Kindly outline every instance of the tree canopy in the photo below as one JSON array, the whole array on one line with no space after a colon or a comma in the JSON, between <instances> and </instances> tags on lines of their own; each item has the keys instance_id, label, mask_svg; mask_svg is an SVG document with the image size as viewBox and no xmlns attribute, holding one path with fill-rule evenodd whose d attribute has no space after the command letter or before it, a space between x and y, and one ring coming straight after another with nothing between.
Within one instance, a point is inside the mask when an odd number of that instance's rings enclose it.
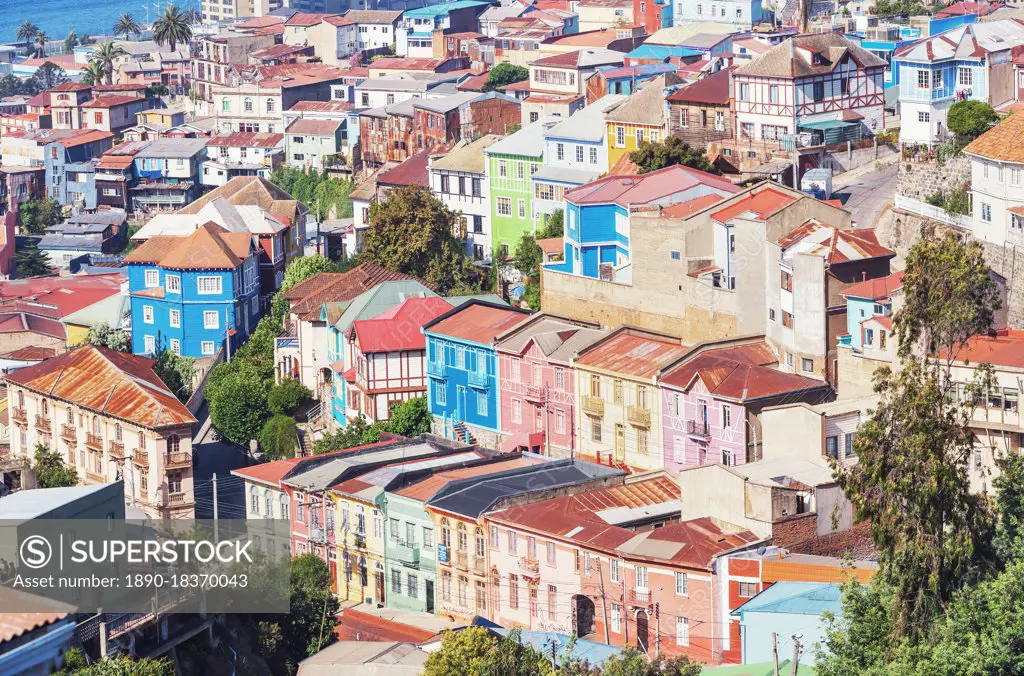
<instances>
[{"instance_id":1,"label":"tree canopy","mask_svg":"<svg viewBox=\"0 0 1024 676\"><path fill-rule=\"evenodd\" d=\"M291 414L301 405L310 399L313 393L296 379L286 378L279 383L273 386L268 394L268 405L271 412L277 414Z\"/></svg>"},{"instance_id":2,"label":"tree canopy","mask_svg":"<svg viewBox=\"0 0 1024 676\"><path fill-rule=\"evenodd\" d=\"M48 256L35 246L25 246L17 249L13 258L15 270L19 278L27 278L52 274L53 270Z\"/></svg>"},{"instance_id":3,"label":"tree canopy","mask_svg":"<svg viewBox=\"0 0 1024 676\"><path fill-rule=\"evenodd\" d=\"M294 457L297 446L297 436L298 432L296 422L290 415L276 414L266 422L260 433L259 440L261 450L271 460Z\"/></svg>"},{"instance_id":4,"label":"tree canopy","mask_svg":"<svg viewBox=\"0 0 1024 676\"><path fill-rule=\"evenodd\" d=\"M976 137L989 129L991 125L999 121L999 116L988 102L977 100L965 100L954 103L947 112L947 128L961 139L966 140Z\"/></svg>"},{"instance_id":5,"label":"tree canopy","mask_svg":"<svg viewBox=\"0 0 1024 676\"><path fill-rule=\"evenodd\" d=\"M210 374L205 392L209 402L210 414L214 426L221 435L234 444L247 446L250 440L257 439L270 415L267 399L267 382L252 365L240 360L236 357L231 363L218 365Z\"/></svg>"},{"instance_id":6,"label":"tree canopy","mask_svg":"<svg viewBox=\"0 0 1024 676\"><path fill-rule=\"evenodd\" d=\"M484 91L490 91L502 88L510 84L523 81L529 79L529 71L526 67L515 65L508 63L502 63L494 66L490 71L487 82L484 86Z\"/></svg>"},{"instance_id":7,"label":"tree canopy","mask_svg":"<svg viewBox=\"0 0 1024 676\"><path fill-rule=\"evenodd\" d=\"M54 200L47 197L30 199L22 203L18 208L19 224L28 234L42 235L46 228L56 225L60 222L63 215L63 210L60 204Z\"/></svg>"},{"instance_id":8,"label":"tree canopy","mask_svg":"<svg viewBox=\"0 0 1024 676\"><path fill-rule=\"evenodd\" d=\"M113 328L105 322L100 322L90 327L87 336L87 341L92 345L104 347L121 352L130 353L132 350L130 333L122 329Z\"/></svg>"},{"instance_id":9,"label":"tree canopy","mask_svg":"<svg viewBox=\"0 0 1024 676\"><path fill-rule=\"evenodd\" d=\"M51 488L75 486L78 482L77 475L74 469L67 466L61 453L50 451L41 444L37 444L34 453L34 462L32 466L32 471L36 476L39 488Z\"/></svg>"},{"instance_id":10,"label":"tree canopy","mask_svg":"<svg viewBox=\"0 0 1024 676\"><path fill-rule=\"evenodd\" d=\"M187 46L193 36L193 31L188 19L177 5L168 5L161 16L153 23L153 39L159 46L168 45L172 51L183 45Z\"/></svg>"},{"instance_id":11,"label":"tree canopy","mask_svg":"<svg viewBox=\"0 0 1024 676\"><path fill-rule=\"evenodd\" d=\"M153 367L155 372L180 401L187 402L193 391L193 382L195 378L195 359L191 357L178 355L169 350L161 350L156 356L156 362Z\"/></svg>"},{"instance_id":12,"label":"tree canopy","mask_svg":"<svg viewBox=\"0 0 1024 676\"><path fill-rule=\"evenodd\" d=\"M630 154L630 160L639 167L641 174L647 173L675 165L682 165L710 173L718 173L707 157L703 149L696 147L692 147L676 136L669 136L662 141L657 143L641 141L638 148Z\"/></svg>"}]
</instances>

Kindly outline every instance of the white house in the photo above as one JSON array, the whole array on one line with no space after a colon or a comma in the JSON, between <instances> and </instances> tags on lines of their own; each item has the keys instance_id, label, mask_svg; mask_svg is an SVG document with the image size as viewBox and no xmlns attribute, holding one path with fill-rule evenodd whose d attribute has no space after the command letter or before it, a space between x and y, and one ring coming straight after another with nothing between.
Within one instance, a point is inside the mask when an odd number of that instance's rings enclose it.
<instances>
[{"instance_id":1,"label":"white house","mask_svg":"<svg viewBox=\"0 0 1024 676\"><path fill-rule=\"evenodd\" d=\"M470 143L461 142L445 155L431 157L429 167L431 191L448 207L459 214L459 236L464 242L466 254L477 261L486 262L492 259L491 224L491 213L488 182L486 175L486 160L485 149L503 137L495 135L486 135Z\"/></svg>"},{"instance_id":2,"label":"white house","mask_svg":"<svg viewBox=\"0 0 1024 676\"><path fill-rule=\"evenodd\" d=\"M216 187L221 186L237 176L260 176L267 179L279 163L284 147L284 135L280 133L267 133L235 132L212 137L207 145L207 160L203 163L200 175L200 181L203 186Z\"/></svg>"},{"instance_id":3,"label":"white house","mask_svg":"<svg viewBox=\"0 0 1024 676\"><path fill-rule=\"evenodd\" d=\"M398 24L402 11L375 10L365 10L351 9L344 14L345 18L357 24L356 47L358 51L378 49L394 46L396 40L396 32Z\"/></svg>"},{"instance_id":4,"label":"white house","mask_svg":"<svg viewBox=\"0 0 1024 676\"><path fill-rule=\"evenodd\" d=\"M974 235L979 239L998 244L1024 245L1024 149L1021 145L1021 140L1024 135L1024 116L1015 113L965 147L964 152L971 160L972 226Z\"/></svg>"}]
</instances>

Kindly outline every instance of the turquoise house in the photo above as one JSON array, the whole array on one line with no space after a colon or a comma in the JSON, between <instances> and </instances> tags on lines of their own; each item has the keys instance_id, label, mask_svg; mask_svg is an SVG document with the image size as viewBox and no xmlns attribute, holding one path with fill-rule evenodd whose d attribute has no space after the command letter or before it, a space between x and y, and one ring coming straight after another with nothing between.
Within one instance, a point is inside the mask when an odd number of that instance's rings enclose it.
<instances>
[{"instance_id":1,"label":"turquoise house","mask_svg":"<svg viewBox=\"0 0 1024 676\"><path fill-rule=\"evenodd\" d=\"M742 643L742 660L744 664L766 662L773 660L772 645L772 634L776 634L779 655L792 655L796 639L801 644L798 663L814 665L815 661L815 646L821 643L825 636L824 613L830 613L837 618L843 616L841 588L839 584L783 581L774 583L733 611L731 615L740 619L740 632Z\"/></svg>"},{"instance_id":2,"label":"turquoise house","mask_svg":"<svg viewBox=\"0 0 1024 676\"><path fill-rule=\"evenodd\" d=\"M857 351L863 349L865 334L864 324L877 317L892 317L892 294L902 288L903 271L883 277L864 281L853 285L841 292L847 302L847 334L839 337L839 346L853 349Z\"/></svg>"}]
</instances>

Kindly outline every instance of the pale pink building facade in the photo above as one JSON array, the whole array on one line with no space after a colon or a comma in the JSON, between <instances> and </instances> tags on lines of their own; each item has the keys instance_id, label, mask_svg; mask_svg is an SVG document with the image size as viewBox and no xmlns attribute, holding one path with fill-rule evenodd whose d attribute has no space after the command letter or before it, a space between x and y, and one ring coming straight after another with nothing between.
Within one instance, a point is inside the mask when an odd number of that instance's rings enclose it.
<instances>
[{"instance_id":1,"label":"pale pink building facade","mask_svg":"<svg viewBox=\"0 0 1024 676\"><path fill-rule=\"evenodd\" d=\"M495 347L499 362L499 388L501 433L504 450L520 449L567 458L576 448L575 409L575 379L570 361L576 352L604 335L605 331L594 325L545 314L539 314L495 338Z\"/></svg>"}]
</instances>

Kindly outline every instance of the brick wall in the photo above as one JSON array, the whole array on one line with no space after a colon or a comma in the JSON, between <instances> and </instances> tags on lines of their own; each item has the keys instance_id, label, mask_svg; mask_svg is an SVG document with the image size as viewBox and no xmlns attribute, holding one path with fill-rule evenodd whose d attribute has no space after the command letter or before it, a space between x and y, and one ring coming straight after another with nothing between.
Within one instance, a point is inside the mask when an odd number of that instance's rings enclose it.
<instances>
[{"instance_id":1,"label":"brick wall","mask_svg":"<svg viewBox=\"0 0 1024 676\"><path fill-rule=\"evenodd\" d=\"M943 163L900 160L897 181L897 194L922 201L939 190L947 190L951 187L962 185L970 181L970 163L966 156L962 155Z\"/></svg>"},{"instance_id":2,"label":"brick wall","mask_svg":"<svg viewBox=\"0 0 1024 676\"><path fill-rule=\"evenodd\" d=\"M815 537L817 525L817 514L813 512L798 516L794 516L773 525L772 536L774 545L782 547L788 547Z\"/></svg>"}]
</instances>

